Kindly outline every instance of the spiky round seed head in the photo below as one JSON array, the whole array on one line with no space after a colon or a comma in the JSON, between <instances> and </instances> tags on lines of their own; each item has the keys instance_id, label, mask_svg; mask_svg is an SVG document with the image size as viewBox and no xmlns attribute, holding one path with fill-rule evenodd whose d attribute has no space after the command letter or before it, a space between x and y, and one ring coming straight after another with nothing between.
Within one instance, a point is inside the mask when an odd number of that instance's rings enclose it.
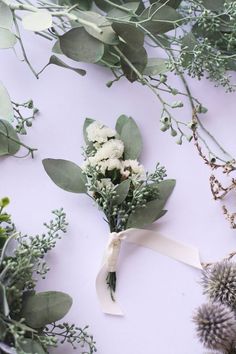
<instances>
[{"instance_id":1,"label":"spiky round seed head","mask_svg":"<svg viewBox=\"0 0 236 354\"><path fill-rule=\"evenodd\" d=\"M232 348L235 343L236 335L236 321L234 313L229 307L220 303L207 303L209 304L204 304L197 310L193 320L196 325L196 329L198 336L200 340L207 349L210 349L222 351L224 353L228 351Z\"/></svg>"},{"instance_id":2,"label":"spiky round seed head","mask_svg":"<svg viewBox=\"0 0 236 354\"><path fill-rule=\"evenodd\" d=\"M202 283L204 291L204 294L207 294L209 298L213 301L218 301L222 303L230 306L231 308L236 309L236 264L232 262L228 261L223 261L213 265L210 269L204 271L203 276Z\"/></svg>"}]
</instances>

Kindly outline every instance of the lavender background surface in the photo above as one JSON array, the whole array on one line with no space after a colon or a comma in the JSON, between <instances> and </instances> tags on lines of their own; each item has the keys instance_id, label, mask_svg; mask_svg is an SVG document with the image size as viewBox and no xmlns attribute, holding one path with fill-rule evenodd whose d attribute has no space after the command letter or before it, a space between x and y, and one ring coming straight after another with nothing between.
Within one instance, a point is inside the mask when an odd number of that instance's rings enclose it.
<instances>
[{"instance_id":1,"label":"lavender background surface","mask_svg":"<svg viewBox=\"0 0 236 354\"><path fill-rule=\"evenodd\" d=\"M157 160L166 166L169 178L176 178L177 182L176 188L168 203L168 213L153 227L172 238L193 245L200 249L202 260L211 261L222 259L226 254L236 248L236 231L230 229L222 214L220 205L212 200L208 180L210 172L200 159L192 144L186 143L179 147L167 133L162 133L159 129L160 105L151 92L141 85L131 84L124 80L109 89L105 85L111 78L110 73L104 69L90 65L80 65L88 70L87 76L83 78L72 72L53 66L49 67L37 82L26 65L20 62L12 51L0 51L1 81L5 84L14 100L20 102L32 97L41 113L25 140L28 144L39 148L34 159L3 158L0 163L0 196L9 196L12 202L9 209L18 228L24 232L35 234L43 229L42 223L49 219L51 210L63 206L66 210L69 223L68 232L58 244L56 250L49 255L48 261L52 269L45 281L39 284L39 290L59 290L68 292L74 299L73 307L66 319L83 326L88 324L97 342L98 354L199 354L205 352L196 338L191 318L193 310L204 301L199 283L200 276L199 272L175 261L146 249L129 244L124 244L120 258L117 295L125 313L125 317L121 318L106 316L100 311L95 292L95 278L100 265L108 231L100 213L86 196L67 193L59 189L49 179L42 168L41 159L48 157L69 159L79 164L82 162L81 148L83 144L82 129L84 118L91 117L112 126L120 114L124 113L135 118L142 132L144 145L141 161L147 169L153 169ZM210 110L204 118L207 125L234 156L236 155L235 130L235 94L224 94L223 89L214 87L211 83L191 81L190 84L194 92ZM31 53L30 58L38 70L47 62L50 44L39 38L27 34L26 43ZM59 354L80 353L66 346L54 351ZM185 116L181 112L183 118L190 119L191 112L186 105ZM173 82L178 85L178 78L173 77Z\"/></svg>"}]
</instances>

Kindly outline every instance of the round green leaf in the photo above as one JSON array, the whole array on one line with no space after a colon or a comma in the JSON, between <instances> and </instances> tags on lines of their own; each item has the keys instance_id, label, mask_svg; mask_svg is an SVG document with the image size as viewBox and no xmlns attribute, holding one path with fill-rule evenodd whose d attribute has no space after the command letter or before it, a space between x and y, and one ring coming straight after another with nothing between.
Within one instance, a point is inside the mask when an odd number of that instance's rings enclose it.
<instances>
[{"instance_id":1,"label":"round green leaf","mask_svg":"<svg viewBox=\"0 0 236 354\"><path fill-rule=\"evenodd\" d=\"M17 41L16 36L9 30L5 28L0 28L0 49L6 49L14 47Z\"/></svg>"},{"instance_id":2,"label":"round green leaf","mask_svg":"<svg viewBox=\"0 0 236 354\"><path fill-rule=\"evenodd\" d=\"M11 11L9 6L3 2L0 2L0 27L3 28L11 30L13 23L13 18L12 11Z\"/></svg>"},{"instance_id":3,"label":"round green leaf","mask_svg":"<svg viewBox=\"0 0 236 354\"><path fill-rule=\"evenodd\" d=\"M3 84L0 81L0 118L4 119L10 122L12 122L14 118L14 113L13 108L9 94Z\"/></svg>"},{"instance_id":4,"label":"round green leaf","mask_svg":"<svg viewBox=\"0 0 236 354\"><path fill-rule=\"evenodd\" d=\"M118 195L114 198L113 203L118 205L122 203L126 198L128 194L130 186L130 180L128 179L123 181L118 185L116 186L115 190L117 194Z\"/></svg>"},{"instance_id":5,"label":"round green leaf","mask_svg":"<svg viewBox=\"0 0 236 354\"><path fill-rule=\"evenodd\" d=\"M115 45L119 43L119 41L118 37L114 31L111 26L111 23L103 16L97 13L90 11L82 11L78 14L78 18L81 19L85 20L94 24L99 28L100 28L102 32L101 33L94 29L93 27L84 25L85 30L92 36L96 38L106 44Z\"/></svg>"},{"instance_id":6,"label":"round green leaf","mask_svg":"<svg viewBox=\"0 0 236 354\"><path fill-rule=\"evenodd\" d=\"M86 30L82 28L74 28L70 30L66 33L60 37L60 47L63 53L68 57L73 60L91 63L95 63L99 61L102 57L104 52L104 45L102 42L88 34Z\"/></svg>"},{"instance_id":7,"label":"round green leaf","mask_svg":"<svg viewBox=\"0 0 236 354\"><path fill-rule=\"evenodd\" d=\"M17 153L20 148L19 139L14 129L11 125L10 123L5 120L0 119L0 156L9 155L13 155Z\"/></svg>"},{"instance_id":8,"label":"round green leaf","mask_svg":"<svg viewBox=\"0 0 236 354\"><path fill-rule=\"evenodd\" d=\"M121 23L116 22L112 24L112 27L117 34L128 44L132 47L137 48L139 48L143 46L144 42L144 33L138 28L131 24Z\"/></svg>"},{"instance_id":9,"label":"round green leaf","mask_svg":"<svg viewBox=\"0 0 236 354\"><path fill-rule=\"evenodd\" d=\"M28 338L23 338L25 339L19 342L21 349L25 352L23 353L36 354L46 354L46 353L43 348L41 344L38 342L32 339Z\"/></svg>"},{"instance_id":10,"label":"round green leaf","mask_svg":"<svg viewBox=\"0 0 236 354\"><path fill-rule=\"evenodd\" d=\"M58 159L43 159L43 165L45 170L48 175L56 185L65 190L69 192L78 193L85 193L87 189L85 184L86 182L84 175L82 174L82 170L79 166L72 162L66 160Z\"/></svg>"},{"instance_id":11,"label":"round green leaf","mask_svg":"<svg viewBox=\"0 0 236 354\"><path fill-rule=\"evenodd\" d=\"M166 73L168 71L167 66L168 60L160 58L148 58L148 60L146 68L144 70L143 74L149 76L154 76Z\"/></svg>"},{"instance_id":12,"label":"round green leaf","mask_svg":"<svg viewBox=\"0 0 236 354\"><path fill-rule=\"evenodd\" d=\"M49 11L42 10L42 11L35 12L25 16L22 20L22 24L23 26L26 30L35 31L42 31L52 27L52 16Z\"/></svg>"},{"instance_id":13,"label":"round green leaf","mask_svg":"<svg viewBox=\"0 0 236 354\"><path fill-rule=\"evenodd\" d=\"M24 303L21 315L25 318L27 325L33 328L41 328L48 324L55 322L63 318L67 314L70 309L72 305L72 298L68 294L60 292L52 291L47 292L42 292L28 297Z\"/></svg>"}]
</instances>

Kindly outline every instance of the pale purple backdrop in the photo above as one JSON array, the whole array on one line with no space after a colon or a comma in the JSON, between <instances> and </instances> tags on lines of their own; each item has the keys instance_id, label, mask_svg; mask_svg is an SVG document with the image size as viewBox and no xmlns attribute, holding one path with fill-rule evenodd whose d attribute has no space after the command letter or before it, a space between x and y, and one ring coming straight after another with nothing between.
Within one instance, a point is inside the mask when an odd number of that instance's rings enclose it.
<instances>
[{"instance_id":1,"label":"pale purple backdrop","mask_svg":"<svg viewBox=\"0 0 236 354\"><path fill-rule=\"evenodd\" d=\"M82 162L81 148L83 144L82 129L84 117L92 117L113 127L118 116L123 113L130 115L136 120L142 132L144 147L141 160L147 169L153 169L157 160L166 166L169 177L177 180L176 188L168 204L168 214L157 223L155 228L173 239L197 246L204 261L218 260L236 248L236 231L230 229L222 214L220 205L213 201L209 188L208 180L210 172L200 159L192 144L186 143L179 147L167 133L162 133L159 129L160 105L150 91L138 84L131 84L124 80L108 89L105 84L111 77L109 72L104 69L90 65L80 65L88 70L87 76L83 78L72 72L53 66L49 67L37 82L26 65L20 62L12 51L0 51L1 79L8 89L14 101L23 101L32 97L41 113L24 142L39 148L35 158L20 159L12 158L0 159L0 196L9 196L12 202L9 209L19 230L33 234L43 231L42 222L49 220L51 210L63 206L67 214L69 225L68 232L47 259L52 269L45 280L38 285L40 290L61 290L69 293L74 299L73 307L66 319L82 326L88 324L96 340L99 354L202 354L204 350L196 338L191 318L194 309L204 301L199 283L200 275L198 271L146 249L129 244L124 244L119 263L117 294L126 316L122 318L106 316L100 311L95 292L95 279L101 260L108 232L107 227L100 212L93 206L90 199L83 195L70 194L56 187L49 179L42 167L41 160L46 157L61 158L72 160L78 164ZM209 107L209 112L204 118L207 124L232 153L236 156L235 133L235 94L224 94L223 89L214 87L210 82L190 82L195 94ZM48 61L50 43L29 34L26 38L26 48L30 50L30 58L38 70ZM54 351L59 354L79 352L65 347ZM183 119L190 119L190 111L188 106L182 114ZM178 82L178 78L173 78L173 83Z\"/></svg>"}]
</instances>

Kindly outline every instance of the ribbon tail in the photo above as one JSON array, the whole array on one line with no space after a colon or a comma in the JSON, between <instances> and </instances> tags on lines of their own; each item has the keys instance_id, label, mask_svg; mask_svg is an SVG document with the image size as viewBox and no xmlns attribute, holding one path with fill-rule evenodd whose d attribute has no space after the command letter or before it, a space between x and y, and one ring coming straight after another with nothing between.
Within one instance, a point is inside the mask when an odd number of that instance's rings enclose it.
<instances>
[{"instance_id":1,"label":"ribbon tail","mask_svg":"<svg viewBox=\"0 0 236 354\"><path fill-rule=\"evenodd\" d=\"M149 248L164 255L172 258L176 260L198 269L202 269L202 266L198 249L192 246L189 246L168 238L160 233L154 231L138 229L127 229L127 237L125 241L128 242L134 243L141 246Z\"/></svg>"},{"instance_id":2,"label":"ribbon tail","mask_svg":"<svg viewBox=\"0 0 236 354\"><path fill-rule=\"evenodd\" d=\"M97 275L96 282L96 289L97 295L101 308L103 312L110 315L123 316L123 313L120 307L117 303L111 299L110 292L106 283L106 279L108 271L107 268L106 264L103 264L99 271Z\"/></svg>"}]
</instances>

